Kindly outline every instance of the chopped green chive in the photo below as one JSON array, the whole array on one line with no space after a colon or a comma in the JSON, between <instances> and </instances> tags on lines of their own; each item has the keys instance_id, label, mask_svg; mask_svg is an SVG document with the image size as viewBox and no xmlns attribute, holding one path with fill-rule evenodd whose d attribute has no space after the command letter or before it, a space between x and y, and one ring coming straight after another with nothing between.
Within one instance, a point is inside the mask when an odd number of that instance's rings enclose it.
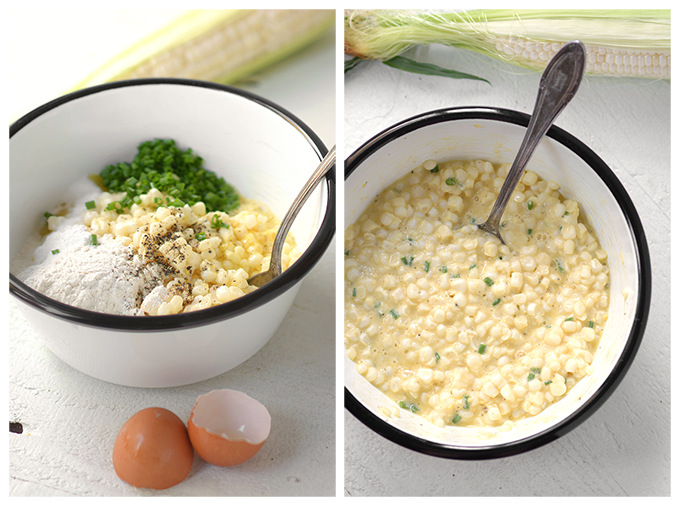
<instances>
[{"instance_id":1,"label":"chopped green chive","mask_svg":"<svg viewBox=\"0 0 680 506\"><path fill-rule=\"evenodd\" d=\"M120 200L121 207L126 208L139 196L148 193L153 187L171 196L168 200L174 206L193 205L198 202L203 202L208 212L220 210L227 212L240 206L239 197L234 189L215 173L204 168L202 158L194 153L191 149L181 150L173 140L157 139L141 143L138 147L136 157L129 163L125 162L110 165L100 172L103 186L111 193L126 192L127 199ZM160 205L161 199L155 202Z\"/></svg>"},{"instance_id":2,"label":"chopped green chive","mask_svg":"<svg viewBox=\"0 0 680 506\"><path fill-rule=\"evenodd\" d=\"M562 266L560 261L558 260L556 260L556 263L557 269L560 273L564 273L565 272Z\"/></svg>"},{"instance_id":3,"label":"chopped green chive","mask_svg":"<svg viewBox=\"0 0 680 506\"><path fill-rule=\"evenodd\" d=\"M437 363L439 361L441 357L440 356L438 353L439 352L435 352L434 356Z\"/></svg>"},{"instance_id":4,"label":"chopped green chive","mask_svg":"<svg viewBox=\"0 0 680 506\"><path fill-rule=\"evenodd\" d=\"M588 322L588 327L590 328L594 328L594 320L593 322L592 320Z\"/></svg>"},{"instance_id":5,"label":"chopped green chive","mask_svg":"<svg viewBox=\"0 0 680 506\"><path fill-rule=\"evenodd\" d=\"M415 257L412 257L408 258L404 256L405 257L401 257L401 261L405 264L403 265L411 266L413 266L412 265L414 258Z\"/></svg>"},{"instance_id":6,"label":"chopped green chive","mask_svg":"<svg viewBox=\"0 0 680 506\"><path fill-rule=\"evenodd\" d=\"M438 163L434 168L429 171L432 173L438 173L440 169L439 168Z\"/></svg>"},{"instance_id":7,"label":"chopped green chive","mask_svg":"<svg viewBox=\"0 0 680 506\"><path fill-rule=\"evenodd\" d=\"M534 205L533 201L531 200L529 200L527 204L528 210L532 210Z\"/></svg>"},{"instance_id":8,"label":"chopped green chive","mask_svg":"<svg viewBox=\"0 0 680 506\"><path fill-rule=\"evenodd\" d=\"M350 255L350 251L348 250L346 250L345 253L346 256L349 256Z\"/></svg>"},{"instance_id":9,"label":"chopped green chive","mask_svg":"<svg viewBox=\"0 0 680 506\"><path fill-rule=\"evenodd\" d=\"M424 264L424 271L429 273L430 263L429 261L425 261Z\"/></svg>"},{"instance_id":10,"label":"chopped green chive","mask_svg":"<svg viewBox=\"0 0 680 506\"><path fill-rule=\"evenodd\" d=\"M480 354L484 354L485 351L487 346L485 345L487 344L480 344L478 348L478 353Z\"/></svg>"},{"instance_id":11,"label":"chopped green chive","mask_svg":"<svg viewBox=\"0 0 680 506\"><path fill-rule=\"evenodd\" d=\"M491 286L495 283L494 282L490 277L486 277L482 280L489 286Z\"/></svg>"},{"instance_id":12,"label":"chopped green chive","mask_svg":"<svg viewBox=\"0 0 680 506\"><path fill-rule=\"evenodd\" d=\"M464 410L468 410L470 406L469 401L469 395L464 395L464 404L463 408Z\"/></svg>"},{"instance_id":13,"label":"chopped green chive","mask_svg":"<svg viewBox=\"0 0 680 506\"><path fill-rule=\"evenodd\" d=\"M566 216L570 214L568 211L565 211L564 215L562 216Z\"/></svg>"},{"instance_id":14,"label":"chopped green chive","mask_svg":"<svg viewBox=\"0 0 680 506\"><path fill-rule=\"evenodd\" d=\"M86 209L91 210L96 208L96 205L94 201L87 201L89 202L85 202L85 205Z\"/></svg>"},{"instance_id":15,"label":"chopped green chive","mask_svg":"<svg viewBox=\"0 0 680 506\"><path fill-rule=\"evenodd\" d=\"M476 222L476 218L470 218L470 223L473 224Z\"/></svg>"},{"instance_id":16,"label":"chopped green chive","mask_svg":"<svg viewBox=\"0 0 680 506\"><path fill-rule=\"evenodd\" d=\"M461 420L461 416L457 413L456 413L453 418L452 421L455 425L456 424Z\"/></svg>"},{"instance_id":17,"label":"chopped green chive","mask_svg":"<svg viewBox=\"0 0 680 506\"><path fill-rule=\"evenodd\" d=\"M216 214L212 216L211 221L211 227L214 229L225 228L229 229L229 225L223 222L220 217Z\"/></svg>"},{"instance_id":18,"label":"chopped green chive","mask_svg":"<svg viewBox=\"0 0 680 506\"><path fill-rule=\"evenodd\" d=\"M572 317L568 317L570 318L567 318L564 320L565 322L570 321L574 321L574 318Z\"/></svg>"},{"instance_id":19,"label":"chopped green chive","mask_svg":"<svg viewBox=\"0 0 680 506\"><path fill-rule=\"evenodd\" d=\"M94 246L98 245L97 236L96 234L91 234L90 243L90 244Z\"/></svg>"},{"instance_id":20,"label":"chopped green chive","mask_svg":"<svg viewBox=\"0 0 680 506\"><path fill-rule=\"evenodd\" d=\"M533 373L529 373L528 378L529 381L534 379L535 378L535 374Z\"/></svg>"},{"instance_id":21,"label":"chopped green chive","mask_svg":"<svg viewBox=\"0 0 680 506\"><path fill-rule=\"evenodd\" d=\"M417 406L411 403L408 403L404 401L399 401L398 404L401 408L413 412L411 413L415 413L420 410Z\"/></svg>"},{"instance_id":22,"label":"chopped green chive","mask_svg":"<svg viewBox=\"0 0 680 506\"><path fill-rule=\"evenodd\" d=\"M552 380L549 380L543 383L546 385L548 385L552 383Z\"/></svg>"},{"instance_id":23,"label":"chopped green chive","mask_svg":"<svg viewBox=\"0 0 680 506\"><path fill-rule=\"evenodd\" d=\"M399 314L393 309L392 308L389 312L393 317L395 320L399 318Z\"/></svg>"},{"instance_id":24,"label":"chopped green chive","mask_svg":"<svg viewBox=\"0 0 680 506\"><path fill-rule=\"evenodd\" d=\"M474 264L470 266L469 269L470 270L471 270L476 267L477 267L477 264Z\"/></svg>"},{"instance_id":25,"label":"chopped green chive","mask_svg":"<svg viewBox=\"0 0 680 506\"><path fill-rule=\"evenodd\" d=\"M532 229L528 229L527 232L528 235L531 235L532 233Z\"/></svg>"},{"instance_id":26,"label":"chopped green chive","mask_svg":"<svg viewBox=\"0 0 680 506\"><path fill-rule=\"evenodd\" d=\"M494 306L498 305L500 303L501 299L499 298L495 300L492 304Z\"/></svg>"},{"instance_id":27,"label":"chopped green chive","mask_svg":"<svg viewBox=\"0 0 680 506\"><path fill-rule=\"evenodd\" d=\"M356 297L357 291L356 287L354 287L352 293L352 297Z\"/></svg>"},{"instance_id":28,"label":"chopped green chive","mask_svg":"<svg viewBox=\"0 0 680 506\"><path fill-rule=\"evenodd\" d=\"M457 179L452 177L453 178L449 178L445 181L446 185L451 186L455 185L457 183Z\"/></svg>"},{"instance_id":29,"label":"chopped green chive","mask_svg":"<svg viewBox=\"0 0 680 506\"><path fill-rule=\"evenodd\" d=\"M49 212L45 212L44 215L45 218L48 219L49 219L49 217L53 216L53 214Z\"/></svg>"},{"instance_id":30,"label":"chopped green chive","mask_svg":"<svg viewBox=\"0 0 680 506\"><path fill-rule=\"evenodd\" d=\"M55 249L50 252L54 255L55 255L59 253L60 252L59 249Z\"/></svg>"},{"instance_id":31,"label":"chopped green chive","mask_svg":"<svg viewBox=\"0 0 680 506\"><path fill-rule=\"evenodd\" d=\"M202 241L206 239L206 235L204 232L200 232L196 234L195 237L198 241Z\"/></svg>"},{"instance_id":32,"label":"chopped green chive","mask_svg":"<svg viewBox=\"0 0 680 506\"><path fill-rule=\"evenodd\" d=\"M442 266L440 269L441 272L443 273L447 273L448 269L447 266Z\"/></svg>"}]
</instances>

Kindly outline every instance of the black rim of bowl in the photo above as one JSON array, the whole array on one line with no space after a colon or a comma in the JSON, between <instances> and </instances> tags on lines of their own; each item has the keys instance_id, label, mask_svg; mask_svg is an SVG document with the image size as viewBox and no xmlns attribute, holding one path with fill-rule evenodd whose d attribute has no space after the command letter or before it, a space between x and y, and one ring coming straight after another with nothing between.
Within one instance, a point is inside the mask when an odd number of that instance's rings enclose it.
<instances>
[{"instance_id":1,"label":"black rim of bowl","mask_svg":"<svg viewBox=\"0 0 680 506\"><path fill-rule=\"evenodd\" d=\"M570 134L556 126L552 126L546 135L569 149L586 162L598 175L608 187L619 204L626 219L636 247L638 271L638 284L640 291L633 324L624 348L611 373L586 403L550 429L517 441L477 448L465 448L434 442L420 438L396 428L377 416L367 408L345 386L344 399L346 409L368 427L389 440L406 448L428 455L445 458L465 460L479 460L511 456L540 447L566 434L587 419L606 401L625 376L641 343L649 312L651 293L651 267L648 247L643 227L634 205L621 183L604 161L584 144ZM345 162L345 180L369 156L391 142L415 130L436 123L470 119L480 119L511 123L527 127L530 116L524 113L500 108L476 107L462 107L431 111L405 120L381 132L358 148Z\"/></svg>"},{"instance_id":2,"label":"black rim of bowl","mask_svg":"<svg viewBox=\"0 0 680 506\"><path fill-rule=\"evenodd\" d=\"M322 222L316 235L300 258L287 270L268 284L236 300L204 310L182 314L148 317L115 315L89 311L65 304L45 296L29 287L10 273L10 293L22 301L40 311L76 324L118 331L160 331L201 326L233 318L265 304L289 289L306 275L322 257L332 240L335 230L335 164L325 176L327 194L326 209ZM62 96L31 111L10 126L10 138L42 115L67 103L83 97L119 88L156 85L172 85L205 88L240 96L270 110L284 119L306 137L312 148L316 151L320 161L329 151L318 136L304 123L288 111L266 99L235 87L191 79L171 78L147 78L113 82L84 89Z\"/></svg>"}]
</instances>

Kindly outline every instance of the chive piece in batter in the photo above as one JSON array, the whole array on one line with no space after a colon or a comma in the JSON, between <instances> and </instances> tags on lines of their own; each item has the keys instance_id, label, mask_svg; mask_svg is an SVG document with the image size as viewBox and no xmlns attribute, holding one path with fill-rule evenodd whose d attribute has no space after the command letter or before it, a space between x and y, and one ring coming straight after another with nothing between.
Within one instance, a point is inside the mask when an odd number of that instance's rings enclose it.
<instances>
[{"instance_id":1,"label":"chive piece in batter","mask_svg":"<svg viewBox=\"0 0 680 506\"><path fill-rule=\"evenodd\" d=\"M398 404L402 409L405 409L412 412L412 413L416 413L420 409L414 404L403 401L399 401Z\"/></svg>"},{"instance_id":2,"label":"chive piece in batter","mask_svg":"<svg viewBox=\"0 0 680 506\"><path fill-rule=\"evenodd\" d=\"M452 423L456 424L461 420L461 416L457 413L453 416Z\"/></svg>"},{"instance_id":3,"label":"chive piece in batter","mask_svg":"<svg viewBox=\"0 0 680 506\"><path fill-rule=\"evenodd\" d=\"M429 261L425 261L424 264L424 270L427 274L428 271L429 273L430 263Z\"/></svg>"},{"instance_id":4,"label":"chive piece in batter","mask_svg":"<svg viewBox=\"0 0 680 506\"><path fill-rule=\"evenodd\" d=\"M492 304L494 306L495 306L500 303L501 299L499 298L495 300Z\"/></svg>"},{"instance_id":5,"label":"chive piece in batter","mask_svg":"<svg viewBox=\"0 0 680 506\"><path fill-rule=\"evenodd\" d=\"M480 344L478 348L478 353L480 354L484 354L485 351L487 346L485 345L487 344Z\"/></svg>"},{"instance_id":6,"label":"chive piece in batter","mask_svg":"<svg viewBox=\"0 0 680 506\"><path fill-rule=\"evenodd\" d=\"M395 320L399 318L399 314L393 309L392 310L391 308L390 313L393 317Z\"/></svg>"},{"instance_id":7,"label":"chive piece in batter","mask_svg":"<svg viewBox=\"0 0 680 506\"><path fill-rule=\"evenodd\" d=\"M490 277L486 277L482 280L489 286L491 286L495 283L494 282Z\"/></svg>"}]
</instances>

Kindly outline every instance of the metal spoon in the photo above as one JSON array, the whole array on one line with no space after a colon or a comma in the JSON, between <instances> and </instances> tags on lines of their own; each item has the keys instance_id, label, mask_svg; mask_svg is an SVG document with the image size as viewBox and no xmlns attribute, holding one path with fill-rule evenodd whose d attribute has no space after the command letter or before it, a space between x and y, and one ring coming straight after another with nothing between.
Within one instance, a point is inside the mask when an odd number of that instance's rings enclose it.
<instances>
[{"instance_id":1,"label":"metal spoon","mask_svg":"<svg viewBox=\"0 0 680 506\"><path fill-rule=\"evenodd\" d=\"M304 186L293 202L283 219L278 230L274 241L268 270L254 275L247 280L249 285L260 287L277 277L282 272L281 261L283 246L287 235L294 220L308 198L321 180L335 163L336 155L336 148L334 145L328 152L318 167Z\"/></svg>"},{"instance_id":2,"label":"metal spoon","mask_svg":"<svg viewBox=\"0 0 680 506\"><path fill-rule=\"evenodd\" d=\"M499 226L502 215L509 200L516 186L522 177L525 167L538 144L559 114L574 96L582 79L585 70L586 58L585 46L582 42L575 40L564 45L548 64L541 78L536 103L524 138L515 159L489 215L486 221L477 227L499 238L501 243L505 244L500 233Z\"/></svg>"}]
</instances>

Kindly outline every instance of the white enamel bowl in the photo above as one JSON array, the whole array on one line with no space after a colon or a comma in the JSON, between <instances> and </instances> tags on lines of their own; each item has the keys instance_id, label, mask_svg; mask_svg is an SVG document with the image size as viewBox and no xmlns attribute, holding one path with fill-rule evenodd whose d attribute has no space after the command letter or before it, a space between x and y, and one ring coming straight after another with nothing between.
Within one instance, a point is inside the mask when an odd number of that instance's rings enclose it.
<instances>
[{"instance_id":1,"label":"white enamel bowl","mask_svg":"<svg viewBox=\"0 0 680 506\"><path fill-rule=\"evenodd\" d=\"M564 398L538 415L521 421L511 430L504 432L494 428L483 429L447 427L441 429L403 409L399 418L387 417L379 410L380 406L395 406L392 402L355 370L355 364L345 356L345 406L358 418L375 431L398 444L423 453L443 457L462 459L495 458L519 453L547 443L571 430L596 410L618 385L633 360L642 338L649 310L651 290L651 274L649 253L642 225L631 200L614 174L599 157L577 139L554 126L539 145L527 167L546 179L558 181L565 197L577 200L608 254L611 285L609 319L593 361L595 373L577 384ZM346 160L345 187L345 224L353 223L376 195L389 184L428 159L483 159L498 163L512 162L525 132L529 117L522 113L500 109L478 108L456 108L430 112L404 121L379 134L362 146Z\"/></svg>"},{"instance_id":2,"label":"white enamel bowl","mask_svg":"<svg viewBox=\"0 0 680 506\"><path fill-rule=\"evenodd\" d=\"M10 126L10 261L15 257L29 236L42 225L44 212L57 204L63 191L76 180L100 171L109 164L132 159L140 142L157 138L174 138L181 149L191 148L204 159L204 166L220 175L244 196L265 201L280 218L328 150L318 137L296 117L271 102L241 90L206 82L178 79L146 79L102 85L64 96L31 112ZM51 350L66 363L87 374L109 382L140 387L163 387L187 384L214 377L242 363L260 349L271 338L288 311L300 287L301 281L325 252L335 232L335 173L332 169L310 198L291 227L303 255L294 265L273 282L233 302L194 313L155 317L115 316L78 309L43 296L10 275L10 290L23 314Z\"/></svg>"}]
</instances>

